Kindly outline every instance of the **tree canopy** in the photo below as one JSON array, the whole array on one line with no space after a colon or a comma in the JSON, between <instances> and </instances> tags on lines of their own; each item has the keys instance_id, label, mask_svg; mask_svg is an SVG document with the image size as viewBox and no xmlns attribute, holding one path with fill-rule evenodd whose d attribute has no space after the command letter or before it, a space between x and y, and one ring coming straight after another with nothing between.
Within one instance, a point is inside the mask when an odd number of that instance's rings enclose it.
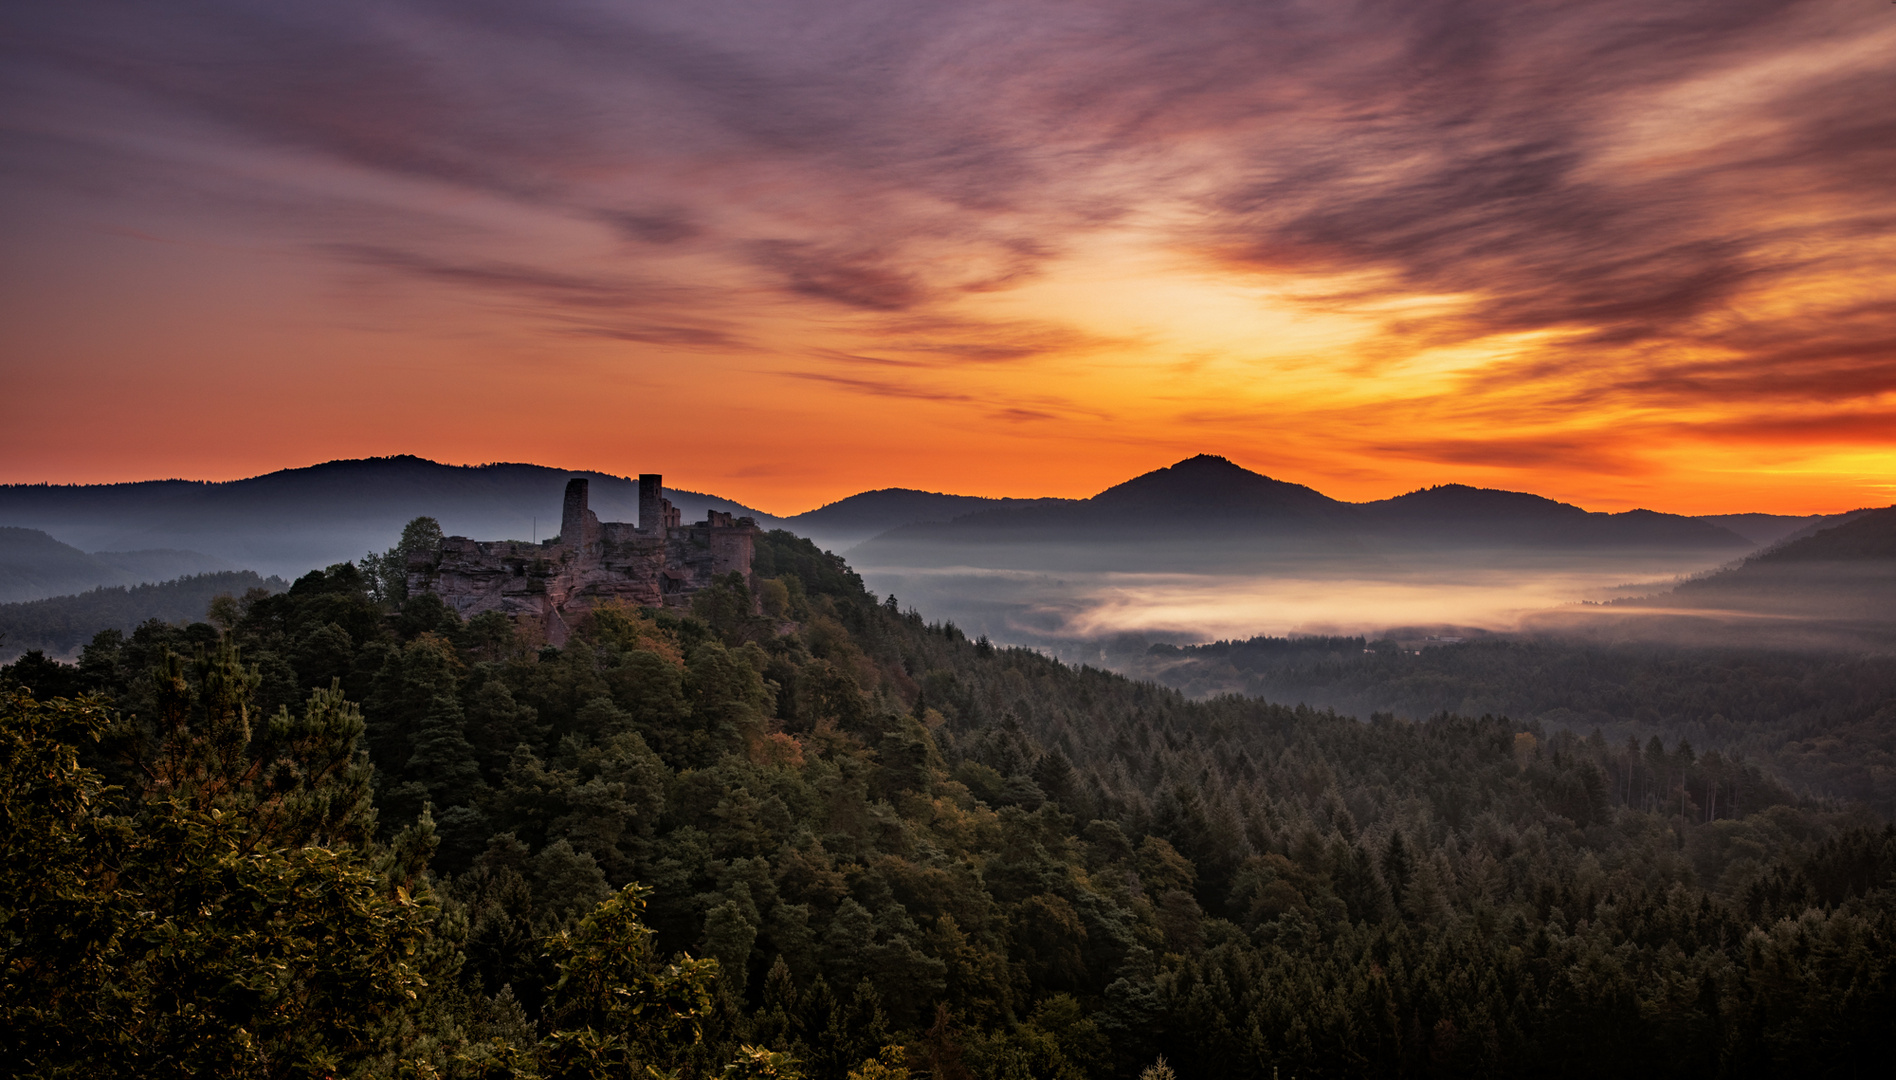
<instances>
[{"instance_id":1,"label":"tree canopy","mask_svg":"<svg viewBox=\"0 0 1896 1080\"><path fill-rule=\"evenodd\" d=\"M152 624L95 639L75 667L24 661L7 669L4 855L7 1030L38 1071L257 1075L1011 1077L1717 1074L1849 1074L1888 1059L1896 979L1896 832L1864 805L1802 796L1761 765L1658 733L1638 744L1494 716L1352 717L1232 695L1196 701L1165 687L980 641L870 594L839 560L778 532L761 543L758 581L728 580L690 612L602 607L560 648L496 614L463 620L429 595L394 601L348 564L304 576L283 594L237 599L225 626Z\"/></svg>"}]
</instances>

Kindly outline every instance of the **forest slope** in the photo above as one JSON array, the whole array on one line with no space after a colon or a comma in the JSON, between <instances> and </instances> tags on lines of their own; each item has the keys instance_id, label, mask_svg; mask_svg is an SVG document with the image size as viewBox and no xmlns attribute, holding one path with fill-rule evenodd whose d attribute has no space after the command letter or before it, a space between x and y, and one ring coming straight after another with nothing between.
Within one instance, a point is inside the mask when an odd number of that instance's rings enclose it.
<instances>
[{"instance_id":1,"label":"forest slope","mask_svg":"<svg viewBox=\"0 0 1896 1080\"><path fill-rule=\"evenodd\" d=\"M361 707L381 834L396 850L421 851L402 829L421 815L434 849L426 877L444 914L416 956L455 957L384 1039L446 1075L477 1075L480 1062L550 1059L575 1015L550 964L629 881L653 888L647 913L657 949L715 958L719 974L691 1076L755 1043L791 1053L809 1077L840 1080L875 1056L933 1077L1133 1077L1163 1054L1183 1076L1844 1074L1888 1059L1896 991L1896 833L1866 806L1802 798L1759 762L1655 732L1642 746L1484 715L1357 719L1235 696L1193 701L1177 691L987 643L870 594L843 563L780 531L759 547L757 597L736 579L700 596L693 615L604 608L559 649L495 615L462 621L425 594L396 609L375 603L352 566L305 575L284 594L249 599L226 641L208 624L101 634L70 669L28 656L3 674L40 694L101 691L139 730L187 692L245 693L260 716L334 682ZM108 739L96 753L107 774L134 778L115 751L142 744ZM234 676L232 646L255 673Z\"/></svg>"},{"instance_id":2,"label":"forest slope","mask_svg":"<svg viewBox=\"0 0 1896 1080\"><path fill-rule=\"evenodd\" d=\"M253 589L277 593L289 587L280 577L265 579L251 571L229 571L188 576L164 582L98 588L82 593L0 605L0 661L9 661L31 649L59 656L73 656L101 630L111 629L130 634L138 625L151 620L184 625L203 618L212 600L221 595L241 597Z\"/></svg>"},{"instance_id":3,"label":"forest slope","mask_svg":"<svg viewBox=\"0 0 1896 1080\"><path fill-rule=\"evenodd\" d=\"M183 575L226 570L229 565L222 559L186 550L155 550L84 552L36 529L0 526L0 602L16 602L66 594L103 586L122 586L167 580Z\"/></svg>"},{"instance_id":4,"label":"forest slope","mask_svg":"<svg viewBox=\"0 0 1896 1080\"><path fill-rule=\"evenodd\" d=\"M1669 590L1592 607L1549 612L1535 616L1531 624L1541 629L1600 640L1629 636L1650 640L1698 641L1825 651L1868 649L1885 653L1896 646L1896 506L1838 515L1818 529L1789 538L1732 566L1686 580Z\"/></svg>"},{"instance_id":5,"label":"forest slope","mask_svg":"<svg viewBox=\"0 0 1896 1080\"><path fill-rule=\"evenodd\" d=\"M1858 619L1896 623L1896 506L1856 513L1847 520L1763 551L1733 568L1681 584L1669 594L1653 598L1652 604L1712 608L1805 618Z\"/></svg>"},{"instance_id":6,"label":"forest slope","mask_svg":"<svg viewBox=\"0 0 1896 1080\"><path fill-rule=\"evenodd\" d=\"M782 519L782 526L827 548L840 552L882 533L908 525L944 522L985 510L1064 503L1071 500L992 498L935 493L903 488L889 488L858 493L809 511Z\"/></svg>"},{"instance_id":7,"label":"forest slope","mask_svg":"<svg viewBox=\"0 0 1896 1080\"><path fill-rule=\"evenodd\" d=\"M1197 696L1237 693L1366 716L1383 712L1418 719L1443 712L1506 715L1519 722L1584 736L1596 731L1615 746L1657 737L1757 763L1797 790L1823 797L1862 800L1896 817L1896 656L1846 651L1787 650L1544 637L1497 636L1456 643L1370 641L1360 637L1259 638L1182 646L1163 644L1121 659L1122 669Z\"/></svg>"}]
</instances>

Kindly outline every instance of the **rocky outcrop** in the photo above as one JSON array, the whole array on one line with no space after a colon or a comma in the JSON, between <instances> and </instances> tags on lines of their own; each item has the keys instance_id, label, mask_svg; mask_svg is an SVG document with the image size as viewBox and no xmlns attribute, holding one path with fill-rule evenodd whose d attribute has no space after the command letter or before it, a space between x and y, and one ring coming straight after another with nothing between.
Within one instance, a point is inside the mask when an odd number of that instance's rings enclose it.
<instances>
[{"instance_id":1,"label":"rocky outcrop","mask_svg":"<svg viewBox=\"0 0 1896 1080\"><path fill-rule=\"evenodd\" d=\"M544 626L549 643L562 644L581 617L604 599L651 607L684 607L715 579L736 571L749 582L757 528L753 520L711 510L704 522L682 525L678 510L662 497L662 477L650 473L640 477L640 523L601 522L587 506L588 480L574 477L566 488L560 536L540 544L511 541L479 541L459 536L445 538L437 552L415 555L408 567L409 593L433 592L464 618L490 611L532 619Z\"/></svg>"}]
</instances>

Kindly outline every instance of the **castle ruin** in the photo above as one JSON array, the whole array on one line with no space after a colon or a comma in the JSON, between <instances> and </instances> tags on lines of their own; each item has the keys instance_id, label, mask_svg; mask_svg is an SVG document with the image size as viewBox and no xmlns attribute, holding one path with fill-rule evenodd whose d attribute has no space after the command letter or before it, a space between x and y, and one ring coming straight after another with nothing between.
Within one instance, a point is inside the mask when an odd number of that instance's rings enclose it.
<instances>
[{"instance_id":1,"label":"castle ruin","mask_svg":"<svg viewBox=\"0 0 1896 1080\"><path fill-rule=\"evenodd\" d=\"M693 594L711 585L714 579L736 571L750 581L757 527L753 519L710 510L703 522L684 526L679 510L664 498L660 474L639 476L639 524L602 522L588 507L588 479L571 478L565 490L560 536L542 543L444 538L437 553L414 555L408 567L409 593L433 592L464 618L491 611L531 618L544 626L549 643L563 644L582 616L604 599L651 607L688 607Z\"/></svg>"}]
</instances>

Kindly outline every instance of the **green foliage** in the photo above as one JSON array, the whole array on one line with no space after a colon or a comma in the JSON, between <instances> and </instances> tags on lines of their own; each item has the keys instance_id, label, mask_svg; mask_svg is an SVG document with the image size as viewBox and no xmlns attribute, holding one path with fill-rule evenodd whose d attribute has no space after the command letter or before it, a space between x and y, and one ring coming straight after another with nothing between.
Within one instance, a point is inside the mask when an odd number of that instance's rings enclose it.
<instances>
[{"instance_id":1,"label":"green foliage","mask_svg":"<svg viewBox=\"0 0 1896 1080\"><path fill-rule=\"evenodd\" d=\"M792 606L801 598L827 597L846 602L852 602L865 595L862 579L839 557L819 549L811 542L783 530L772 530L761 536L755 546L752 571L758 579L781 579L788 588Z\"/></svg>"},{"instance_id":2,"label":"green foliage","mask_svg":"<svg viewBox=\"0 0 1896 1080\"><path fill-rule=\"evenodd\" d=\"M279 718L270 766L244 755L245 682L231 655L200 662L194 684L167 686L170 707L144 760L150 779L141 796L120 808L97 772L79 766L79 751L109 727L97 702L38 701L17 691L4 704L6 812L0 851L5 871L7 964L0 1003L18 1067L40 1075L297 1076L343 1069L383 1051L387 1019L404 1011L427 984L416 958L430 918L432 902L384 879L360 849L312 844L358 831L367 800L353 798L349 765L337 766L333 744L350 726L331 700L314 701L302 724ZM172 665L165 677L183 684L181 665Z\"/></svg>"},{"instance_id":3,"label":"green foliage","mask_svg":"<svg viewBox=\"0 0 1896 1080\"><path fill-rule=\"evenodd\" d=\"M361 570L368 582L370 592L378 600L398 604L408 599L407 576L411 560L433 556L439 549L444 534L435 518L423 516L412 519L405 527L397 544L382 554L371 553L363 557Z\"/></svg>"},{"instance_id":4,"label":"green foliage","mask_svg":"<svg viewBox=\"0 0 1896 1080\"><path fill-rule=\"evenodd\" d=\"M716 580L710 586L693 596L691 606L693 615L702 620L728 645L734 646L750 640L767 639L771 633L771 622L760 613L761 603L755 601L743 575L732 572ZM787 606L787 593L783 601Z\"/></svg>"},{"instance_id":5,"label":"green foliage","mask_svg":"<svg viewBox=\"0 0 1896 1080\"><path fill-rule=\"evenodd\" d=\"M1885 815L1896 815L1896 658L1888 654L1673 646L1651 643L1602 645L1547 638L1500 638L1415 649L1355 638L1265 638L1183 647L1155 644L1145 656L1130 658L1130 671L1197 696L1236 692L1280 701L1300 701L1362 716L1388 712L1418 717L1448 713L1508 715L1533 730L1599 731L1607 743L1622 744L1629 738L1718 750L1731 775L1721 778L1720 807L1732 796L1789 798L1771 790L1777 786L1863 800ZM1665 798L1666 760L1620 766L1640 771L1637 777L1608 765L1604 799L1649 808ZM1713 810L1699 771L1690 780L1701 810Z\"/></svg>"},{"instance_id":6,"label":"green foliage","mask_svg":"<svg viewBox=\"0 0 1896 1080\"><path fill-rule=\"evenodd\" d=\"M0 655L35 650L71 655L104 629L128 633L145 620L156 619L166 622L186 622L202 617L214 597L279 592L288 587L280 578L264 578L251 571L228 571L189 575L158 583L102 587L81 593L0 605Z\"/></svg>"},{"instance_id":7,"label":"green foliage","mask_svg":"<svg viewBox=\"0 0 1896 1080\"><path fill-rule=\"evenodd\" d=\"M907 1066L905 1053L901 1046L892 1044L883 1048L876 1058L866 1060L859 1066L848 1073L848 1080L909 1080L911 1073Z\"/></svg>"},{"instance_id":8,"label":"green foliage","mask_svg":"<svg viewBox=\"0 0 1896 1080\"><path fill-rule=\"evenodd\" d=\"M747 1044L739 1047L737 1059L725 1067L720 1075L727 1080L801 1080L803 1074L796 1060L789 1054ZM907 1080L905 1075L890 1080Z\"/></svg>"},{"instance_id":9,"label":"green foliage","mask_svg":"<svg viewBox=\"0 0 1896 1080\"><path fill-rule=\"evenodd\" d=\"M869 596L841 562L784 533L759 545L763 586L728 582L694 614L602 607L556 649L485 615L464 623L430 596L390 608L353 567L333 567L219 612L228 628L151 626L95 640L79 666L15 665L19 682L100 694L31 765L71 793L32 801L24 857L84 869L86 836L143 828L208 867L226 842L256 855L268 881L224 880L294 931L300 909L271 883L329 874L396 919L403 887L420 928L412 939L413 1000L369 1006L359 1032L306 1021L346 1073L417 1075L937 1077L1519 1075L1844 1073L1888 1054L1896 915L1896 835L1862 807L1800 798L1749 750L1771 719L1583 738L1567 725L1440 713L1418 723L1182 693L979 641ZM1431 661L1347 639L1328 669L1293 647L1266 653L1309 676ZM1571 700L1604 701L1637 662L1602 659L1593 684L1565 676L1569 655L1550 649L1517 657L1550 666ZM115 896L74 884L76 902L46 917L83 945L88 926L115 927ZM1852 715L1872 727L1890 699L1867 680ZM185 813L223 823L193 834L164 823ZM266 1026L244 1029L288 1047L291 1035ZM1813 727L1804 755L1829 753ZM108 808L72 817L75 798Z\"/></svg>"},{"instance_id":10,"label":"green foliage","mask_svg":"<svg viewBox=\"0 0 1896 1080\"><path fill-rule=\"evenodd\" d=\"M640 918L647 889L629 884L590 912L571 933L561 933L551 942L560 976L547 1015L553 1030L542 1053L542 1070L548 1078L630 1076L650 1071L660 1076L678 1073L702 1044L704 1016L710 1011L717 961L684 958L661 964L653 952L652 934Z\"/></svg>"}]
</instances>

